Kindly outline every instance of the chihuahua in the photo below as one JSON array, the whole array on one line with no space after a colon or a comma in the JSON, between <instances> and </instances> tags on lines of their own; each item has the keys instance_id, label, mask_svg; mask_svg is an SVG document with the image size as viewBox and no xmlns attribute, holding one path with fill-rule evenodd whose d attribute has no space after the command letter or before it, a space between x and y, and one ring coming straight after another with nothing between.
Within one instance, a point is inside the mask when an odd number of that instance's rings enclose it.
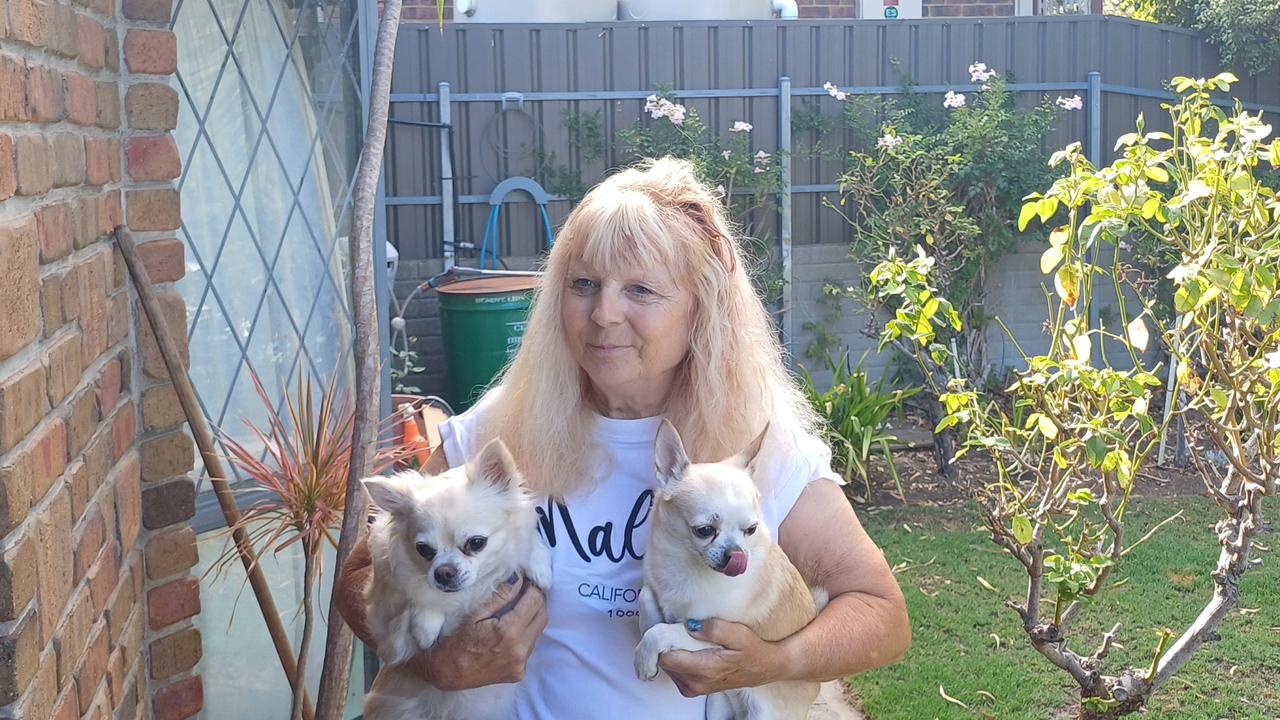
<instances>
[{"instance_id":1,"label":"chihuahua","mask_svg":"<svg viewBox=\"0 0 1280 720\"><path fill-rule=\"evenodd\" d=\"M685 620L713 617L744 624L766 641L778 641L805 627L826 603L826 591L818 587L811 591L780 547L773 542L762 517L758 491L752 477L753 465L766 433L762 433L744 453L717 463L691 463L676 429L665 419L658 431L655 460L658 481L644 563L644 585L640 597L641 640L633 658L638 678L651 681L657 676L659 655L665 651L714 649L720 646L692 638L685 628ZM817 682L788 681L708 695L707 720L776 720L805 718L820 689Z\"/></svg>"},{"instance_id":2,"label":"chihuahua","mask_svg":"<svg viewBox=\"0 0 1280 720\"><path fill-rule=\"evenodd\" d=\"M514 685L495 685L449 693L428 685L402 664L455 630L465 618L487 602L498 584L519 573L546 590L552 578L550 551L537 536L534 503L505 445L497 438L486 445L473 462L432 477L412 471L362 481L380 512L368 539L374 575L365 593L368 625L384 667L365 700L364 717L368 720L470 720L509 717Z\"/></svg>"}]
</instances>

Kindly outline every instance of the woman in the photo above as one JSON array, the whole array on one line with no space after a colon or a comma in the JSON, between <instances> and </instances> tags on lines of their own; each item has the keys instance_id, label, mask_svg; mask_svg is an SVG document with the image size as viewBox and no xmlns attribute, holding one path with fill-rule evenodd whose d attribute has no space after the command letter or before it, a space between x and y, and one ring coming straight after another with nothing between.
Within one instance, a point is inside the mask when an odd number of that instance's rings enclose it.
<instances>
[{"instance_id":1,"label":"woman","mask_svg":"<svg viewBox=\"0 0 1280 720\"><path fill-rule=\"evenodd\" d=\"M635 711L662 718L702 718L707 693L789 679L830 680L893 662L903 655L911 637L903 597L880 551L863 531L829 464L830 451L813 433L815 418L787 374L769 317L753 290L721 202L684 161L664 159L616 174L595 187L572 212L547 261L521 350L500 381L473 409L440 425L443 443L426 467L433 474L462 464L490 438L503 437L532 488L550 498L539 510L543 535L553 549L554 584L548 596L518 580L498 590L489 606L460 631L414 661L425 679L448 690L519 680L516 716L524 718L630 717ZM654 437L664 415L677 427L694 461L716 461L741 451L768 425L757 473L766 525L809 584L827 587L832 601L808 627L779 642L764 642L744 626L711 618L689 624L693 636L724 646L724 650L665 653L658 682L642 683L632 673L632 654L639 637L637 604L654 478ZM368 573L367 549L359 547L340 577L342 613L367 643L361 595Z\"/></svg>"}]
</instances>

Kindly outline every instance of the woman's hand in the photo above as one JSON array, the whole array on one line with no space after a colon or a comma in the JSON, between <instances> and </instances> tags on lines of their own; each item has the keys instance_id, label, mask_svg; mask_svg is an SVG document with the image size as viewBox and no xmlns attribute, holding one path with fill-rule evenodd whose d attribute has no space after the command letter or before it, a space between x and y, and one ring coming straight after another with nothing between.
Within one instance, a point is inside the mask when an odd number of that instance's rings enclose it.
<instances>
[{"instance_id":1,"label":"woman's hand","mask_svg":"<svg viewBox=\"0 0 1280 720\"><path fill-rule=\"evenodd\" d=\"M492 684L517 682L523 679L527 659L547 623L544 591L518 577L515 582L502 584L485 606L468 618L449 636L441 638L434 647L409 661L409 667L434 686L447 691L463 690Z\"/></svg>"},{"instance_id":2,"label":"woman's hand","mask_svg":"<svg viewBox=\"0 0 1280 720\"><path fill-rule=\"evenodd\" d=\"M720 645L721 649L710 649L693 652L680 650L669 651L660 655L658 664L672 679L684 697L694 697L737 688L754 687L783 679L780 674L785 665L782 646L762 639L743 624L712 618L702 621L699 630L689 629L694 620L685 624L693 638Z\"/></svg>"}]
</instances>

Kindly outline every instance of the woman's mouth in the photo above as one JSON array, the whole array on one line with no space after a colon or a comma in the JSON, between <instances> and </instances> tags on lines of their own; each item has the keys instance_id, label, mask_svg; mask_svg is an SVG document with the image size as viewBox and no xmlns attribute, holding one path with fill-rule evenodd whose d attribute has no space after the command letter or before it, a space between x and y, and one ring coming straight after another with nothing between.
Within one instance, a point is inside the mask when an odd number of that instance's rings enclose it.
<instances>
[{"instance_id":1,"label":"woman's mouth","mask_svg":"<svg viewBox=\"0 0 1280 720\"><path fill-rule=\"evenodd\" d=\"M589 349L596 354L608 355L620 352L630 347L625 345L597 344L588 344Z\"/></svg>"}]
</instances>

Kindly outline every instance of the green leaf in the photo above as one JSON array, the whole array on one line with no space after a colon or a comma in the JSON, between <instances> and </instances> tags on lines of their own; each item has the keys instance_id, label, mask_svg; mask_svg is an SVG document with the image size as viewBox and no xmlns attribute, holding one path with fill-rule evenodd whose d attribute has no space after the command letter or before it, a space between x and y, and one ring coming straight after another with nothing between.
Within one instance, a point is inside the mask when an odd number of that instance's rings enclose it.
<instances>
[{"instance_id":1,"label":"green leaf","mask_svg":"<svg viewBox=\"0 0 1280 720\"><path fill-rule=\"evenodd\" d=\"M1159 166L1149 166L1145 168L1145 175L1152 180L1161 183L1168 182L1169 178L1168 172L1163 168Z\"/></svg>"},{"instance_id":2,"label":"green leaf","mask_svg":"<svg viewBox=\"0 0 1280 720\"><path fill-rule=\"evenodd\" d=\"M1033 415L1036 422L1037 428L1048 440L1052 440L1057 437L1059 431L1055 423L1048 416L1038 413Z\"/></svg>"},{"instance_id":3,"label":"green leaf","mask_svg":"<svg viewBox=\"0 0 1280 720\"><path fill-rule=\"evenodd\" d=\"M1024 204L1021 210L1018 221L1018 227L1019 231L1025 231L1031 219L1037 215L1038 201L1033 200Z\"/></svg>"},{"instance_id":4,"label":"green leaf","mask_svg":"<svg viewBox=\"0 0 1280 720\"><path fill-rule=\"evenodd\" d=\"M1043 274L1049 275L1063 259L1063 248L1059 245L1051 245L1042 255L1040 259L1040 268Z\"/></svg>"},{"instance_id":5,"label":"green leaf","mask_svg":"<svg viewBox=\"0 0 1280 720\"><path fill-rule=\"evenodd\" d=\"M1092 435L1086 443L1086 451L1090 464L1098 468L1102 463L1106 455L1107 449L1105 442L1101 436Z\"/></svg>"},{"instance_id":6,"label":"green leaf","mask_svg":"<svg viewBox=\"0 0 1280 720\"><path fill-rule=\"evenodd\" d=\"M1060 201L1055 197L1047 197L1037 201L1039 218L1042 223L1046 223L1051 218L1058 208Z\"/></svg>"},{"instance_id":7,"label":"green leaf","mask_svg":"<svg viewBox=\"0 0 1280 720\"><path fill-rule=\"evenodd\" d=\"M1017 515L1012 520L1012 528L1015 540L1022 545L1026 545L1030 543L1033 537L1033 529L1030 520L1024 515Z\"/></svg>"}]
</instances>

